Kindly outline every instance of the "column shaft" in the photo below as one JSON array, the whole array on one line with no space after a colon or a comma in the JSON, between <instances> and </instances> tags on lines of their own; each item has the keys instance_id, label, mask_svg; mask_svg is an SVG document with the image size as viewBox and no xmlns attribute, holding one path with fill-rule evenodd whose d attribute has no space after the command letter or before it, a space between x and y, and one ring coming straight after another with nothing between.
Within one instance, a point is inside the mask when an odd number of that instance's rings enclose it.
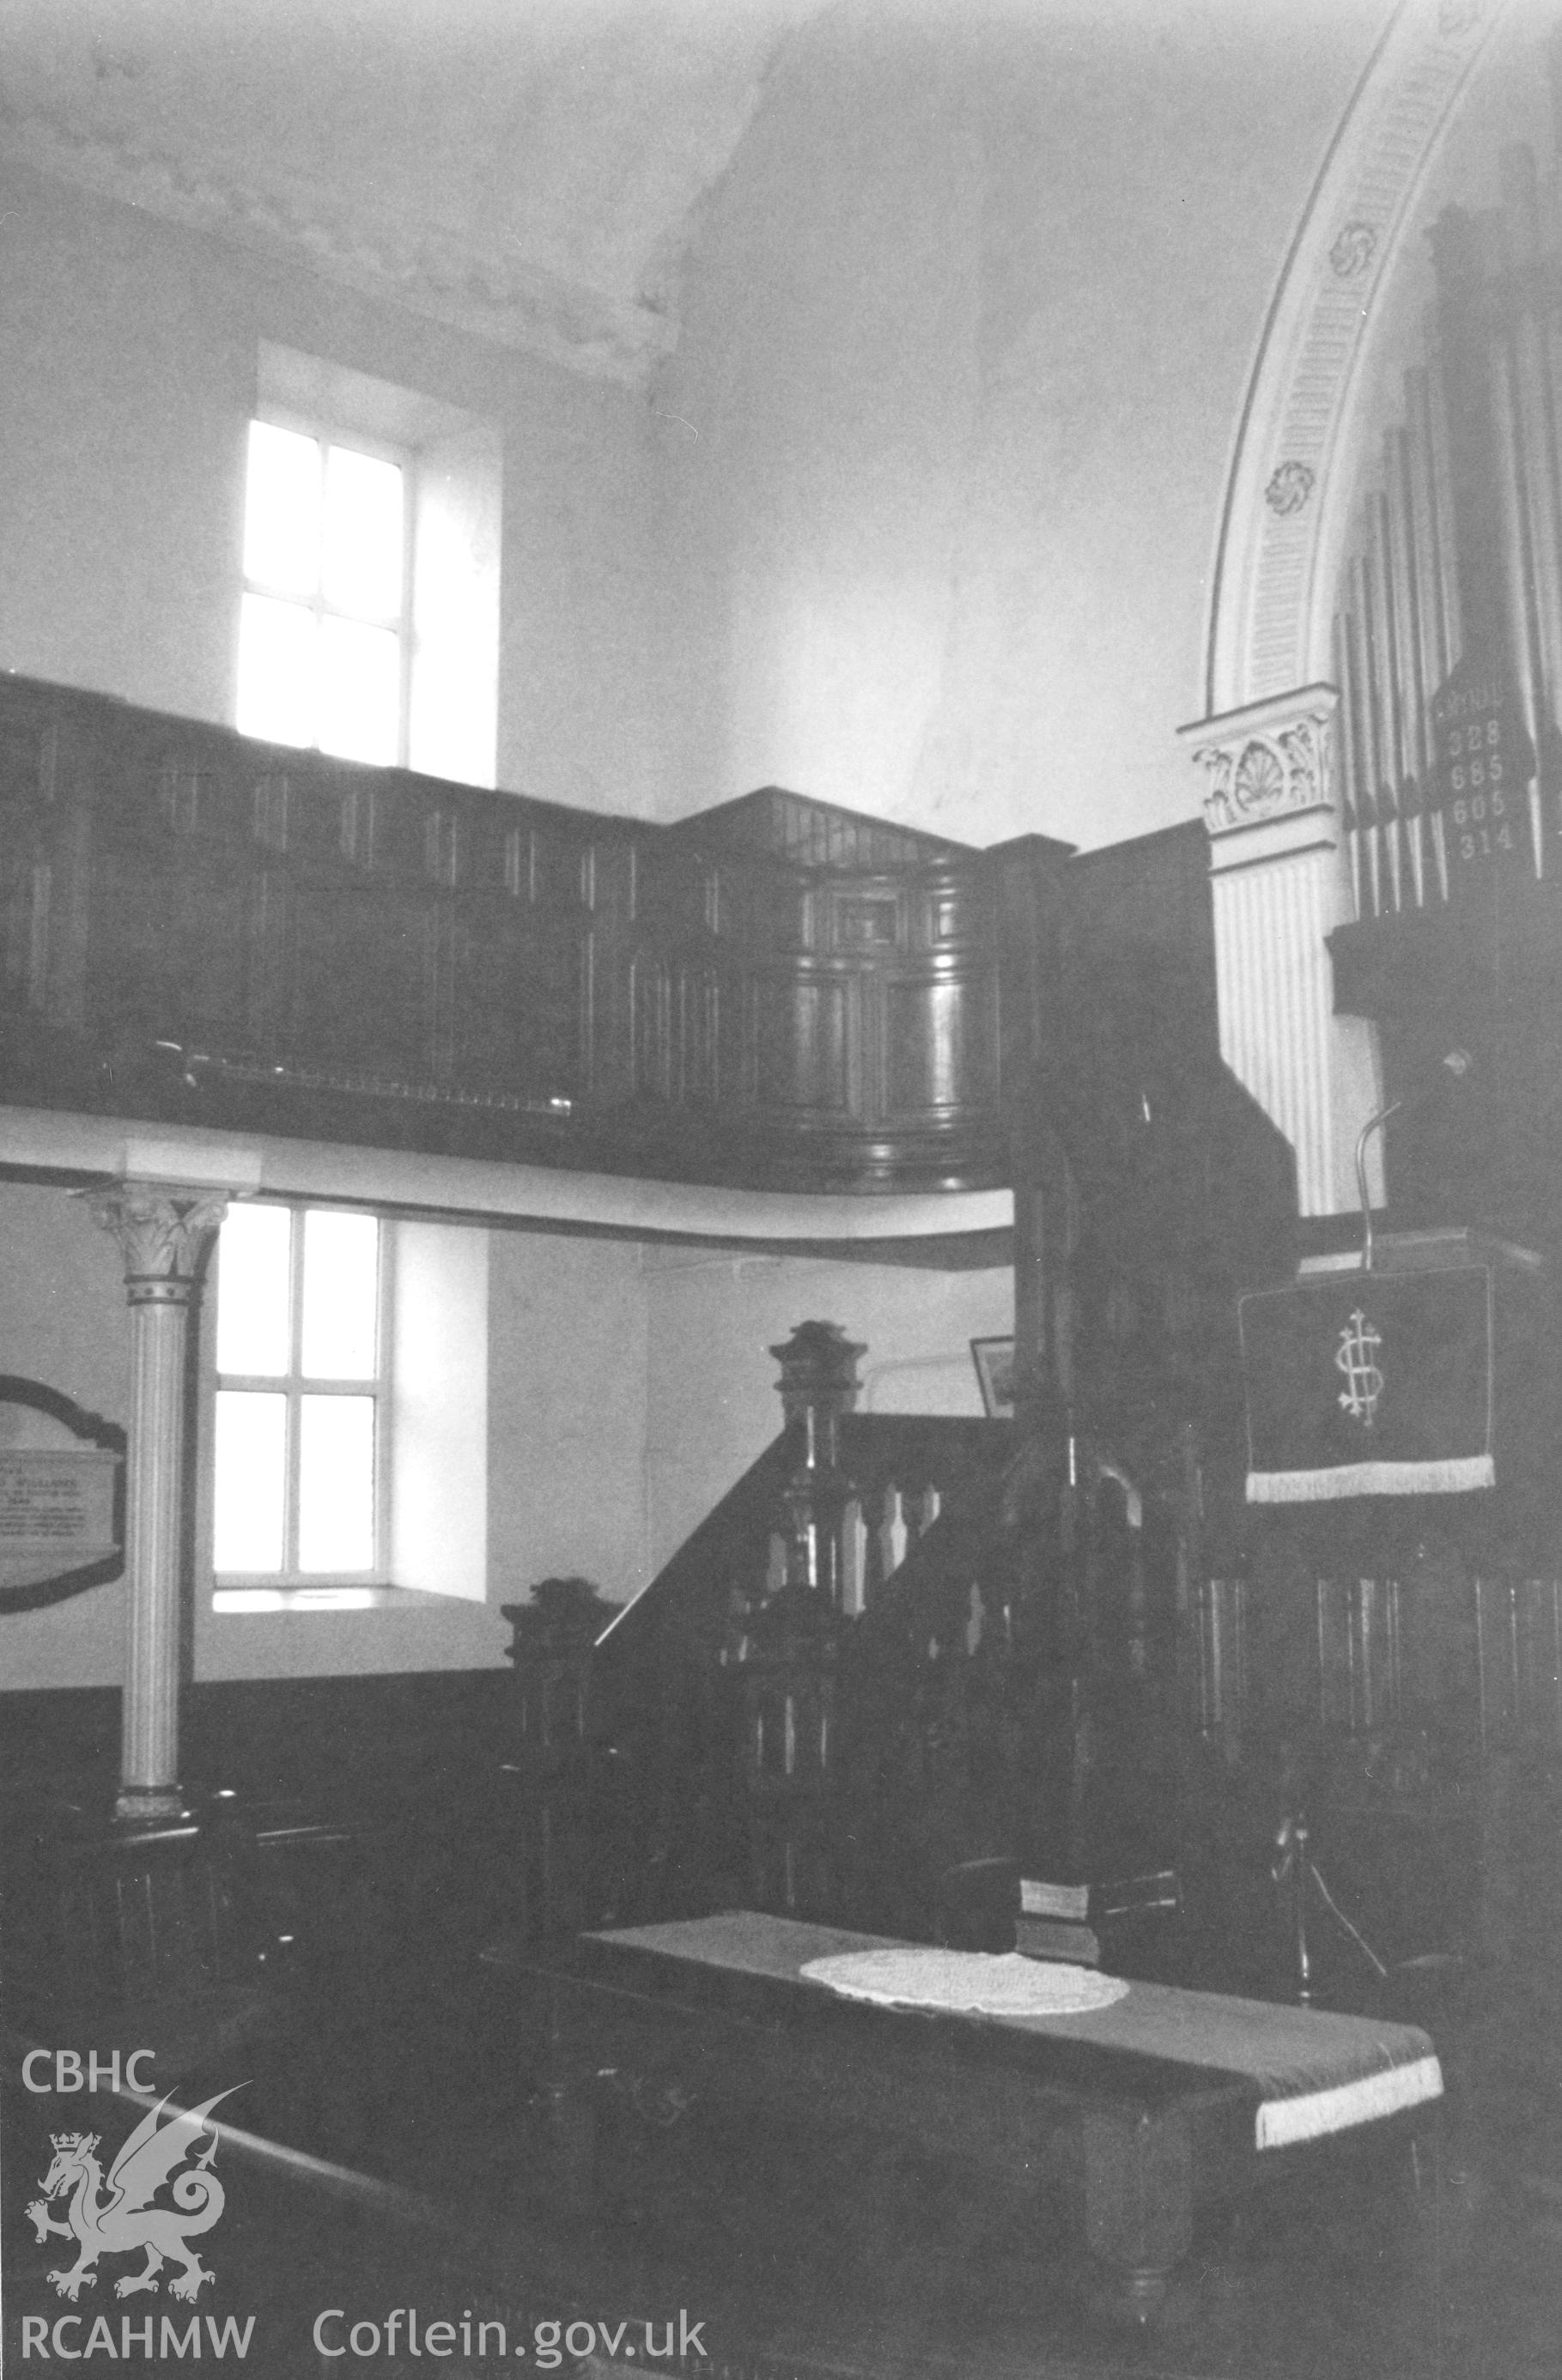
<instances>
[{"instance_id":1,"label":"column shaft","mask_svg":"<svg viewBox=\"0 0 1562 2380\"><path fill-rule=\"evenodd\" d=\"M127 1488L127 1546L128 1580L122 1719L121 1803L131 1800L141 1814L177 1805L180 1590L180 1537L184 1478L183 1390L188 1307L184 1303L138 1303L131 1307L132 1374L130 1454Z\"/></svg>"},{"instance_id":2,"label":"column shaft","mask_svg":"<svg viewBox=\"0 0 1562 2380\"><path fill-rule=\"evenodd\" d=\"M125 1259L132 1354L127 1504L128 1597L117 1817L129 1820L175 1815L183 1806L178 1774L181 1531L186 1452L184 1384L188 1328L202 1257L226 1209L225 1196L172 1185L126 1184L92 1200L93 1220L118 1239Z\"/></svg>"}]
</instances>

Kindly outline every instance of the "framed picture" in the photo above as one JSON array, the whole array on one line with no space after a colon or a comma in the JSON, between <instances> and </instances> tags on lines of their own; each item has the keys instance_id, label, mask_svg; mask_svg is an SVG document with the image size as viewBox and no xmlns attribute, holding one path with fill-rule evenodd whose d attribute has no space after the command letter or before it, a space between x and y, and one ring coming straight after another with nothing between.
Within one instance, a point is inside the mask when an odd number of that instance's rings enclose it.
<instances>
[{"instance_id":1,"label":"framed picture","mask_svg":"<svg viewBox=\"0 0 1562 2380\"><path fill-rule=\"evenodd\" d=\"M974 1338L970 1343L986 1416L993 1418L1012 1418L1015 1411L1014 1355L1015 1342L1012 1337Z\"/></svg>"}]
</instances>

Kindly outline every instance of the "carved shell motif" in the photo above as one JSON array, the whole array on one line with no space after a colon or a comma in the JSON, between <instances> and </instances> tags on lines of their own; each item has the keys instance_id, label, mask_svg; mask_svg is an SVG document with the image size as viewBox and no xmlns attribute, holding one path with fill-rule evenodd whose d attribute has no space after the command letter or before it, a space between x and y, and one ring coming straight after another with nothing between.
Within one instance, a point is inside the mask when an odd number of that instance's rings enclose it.
<instances>
[{"instance_id":1,"label":"carved shell motif","mask_svg":"<svg viewBox=\"0 0 1562 2380\"><path fill-rule=\"evenodd\" d=\"M1285 771L1271 746L1255 738L1245 747L1236 771L1232 791L1238 809L1246 815L1262 815L1283 805L1287 790Z\"/></svg>"}]
</instances>

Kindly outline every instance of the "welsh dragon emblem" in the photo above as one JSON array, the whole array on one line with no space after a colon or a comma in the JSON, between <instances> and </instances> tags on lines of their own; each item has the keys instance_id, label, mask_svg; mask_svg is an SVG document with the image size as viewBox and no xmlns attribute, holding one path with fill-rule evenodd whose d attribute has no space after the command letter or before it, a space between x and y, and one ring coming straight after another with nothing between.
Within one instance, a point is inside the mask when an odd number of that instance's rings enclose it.
<instances>
[{"instance_id":1,"label":"welsh dragon emblem","mask_svg":"<svg viewBox=\"0 0 1562 2380\"><path fill-rule=\"evenodd\" d=\"M48 2277L59 2295L75 2300L83 2286L94 2287L99 2256L145 2252L146 2265L116 2283L116 2297L160 2287L157 2277L167 2257L181 2265L168 2285L174 2297L194 2301L203 2282L215 2278L189 2244L189 2238L213 2228L226 2202L221 2182L211 2168L219 2140L210 2111L231 2093L224 2091L189 2110L177 2109L163 2122L170 2100L164 2098L140 2123L118 2151L104 2184L97 2133L52 2134L54 2160L39 2185L44 2195L27 2206L40 2244L51 2234L76 2240L79 2252L75 2266L54 2269ZM56 2221L48 2213L48 2202L71 2192L67 2221ZM173 2207L149 2204L166 2183ZM198 2153L195 2145L203 2131L211 2136Z\"/></svg>"}]
</instances>

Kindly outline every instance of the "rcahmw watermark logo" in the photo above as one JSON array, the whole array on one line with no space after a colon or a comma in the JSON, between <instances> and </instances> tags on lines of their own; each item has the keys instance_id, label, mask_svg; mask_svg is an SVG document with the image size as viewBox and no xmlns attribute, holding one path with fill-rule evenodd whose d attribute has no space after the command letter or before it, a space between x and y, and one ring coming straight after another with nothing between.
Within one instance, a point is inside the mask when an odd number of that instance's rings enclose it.
<instances>
[{"instance_id":1,"label":"rcahmw watermark logo","mask_svg":"<svg viewBox=\"0 0 1562 2380\"><path fill-rule=\"evenodd\" d=\"M140 2259L113 2280L118 2300L162 2289L189 2306L216 2277L194 2243L213 2231L226 2209L226 2192L214 2168L220 2135L212 2111L241 2085L235 2085L186 2110L165 2095L136 2123L110 2158L98 2131L67 2130L50 2133L52 2160L26 2210L40 2246L60 2239L75 2255L48 2268L44 2277L56 2295L73 2302L97 2285L102 2260ZM256 2317L153 2314L140 2316L76 2313L21 2316L21 2360L74 2362L105 2358L246 2358ZM20 2069L24 2088L34 2095L150 2090L151 2049L100 2054L38 2048L28 2053Z\"/></svg>"}]
</instances>

